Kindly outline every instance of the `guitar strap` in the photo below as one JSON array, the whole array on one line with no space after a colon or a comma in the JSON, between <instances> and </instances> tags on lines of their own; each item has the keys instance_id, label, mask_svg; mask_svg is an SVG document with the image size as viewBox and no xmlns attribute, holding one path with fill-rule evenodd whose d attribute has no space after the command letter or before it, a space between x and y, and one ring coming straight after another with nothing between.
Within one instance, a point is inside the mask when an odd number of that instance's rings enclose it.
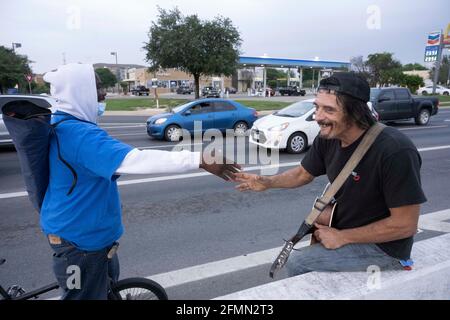
<instances>
[{"instance_id":1,"label":"guitar strap","mask_svg":"<svg viewBox=\"0 0 450 320\"><path fill-rule=\"evenodd\" d=\"M318 217L331 202L336 194L371 146L377 137L386 126L380 123L375 123L368 131L339 174L330 186L326 190L322 196L317 198L316 199L311 211L300 227L296 234L288 241L287 241L282 250L272 265L270 272L270 277L273 278L276 271L282 268L286 262L295 244L299 242L302 238L312 230L315 221Z\"/></svg>"}]
</instances>

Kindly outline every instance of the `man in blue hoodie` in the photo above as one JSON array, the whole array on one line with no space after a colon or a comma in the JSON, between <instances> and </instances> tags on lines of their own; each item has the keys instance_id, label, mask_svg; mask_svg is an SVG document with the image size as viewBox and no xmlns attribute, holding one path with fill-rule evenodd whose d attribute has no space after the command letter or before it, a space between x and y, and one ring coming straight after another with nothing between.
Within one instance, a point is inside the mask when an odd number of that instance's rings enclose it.
<instances>
[{"instance_id":1,"label":"man in blue hoodie","mask_svg":"<svg viewBox=\"0 0 450 320\"><path fill-rule=\"evenodd\" d=\"M50 83L52 96L57 100L56 113L52 119L53 123L63 120L56 128L56 135L51 138L49 155L50 169L49 183L41 211L41 226L54 252L53 259L54 272L63 291L62 299L107 299L110 279L117 280L119 273L119 264L117 256L112 250L123 232L120 198L116 181L121 174L148 174L181 172L201 168L228 181L233 173L238 171L239 165L222 163L211 163L211 158L206 159L201 153L188 151L174 152L154 150L140 150L113 138L105 131L97 126L97 119L104 111L105 94L91 64L68 64L45 74L44 80ZM78 177L75 182L73 172L58 158L58 151L70 165ZM72 272L79 275L79 279L71 278Z\"/></svg>"}]
</instances>

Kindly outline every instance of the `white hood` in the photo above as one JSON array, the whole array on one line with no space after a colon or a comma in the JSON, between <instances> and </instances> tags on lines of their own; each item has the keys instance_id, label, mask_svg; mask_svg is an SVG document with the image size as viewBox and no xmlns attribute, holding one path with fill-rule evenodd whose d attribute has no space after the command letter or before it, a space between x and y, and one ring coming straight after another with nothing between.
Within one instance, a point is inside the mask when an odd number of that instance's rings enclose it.
<instances>
[{"instance_id":1,"label":"white hood","mask_svg":"<svg viewBox=\"0 0 450 320\"><path fill-rule=\"evenodd\" d=\"M292 122L299 119L300 118L282 117L271 114L263 117L255 121L254 126L258 128L259 129L265 130L277 125L280 125L287 122L291 123Z\"/></svg>"},{"instance_id":2,"label":"white hood","mask_svg":"<svg viewBox=\"0 0 450 320\"><path fill-rule=\"evenodd\" d=\"M56 71L47 72L43 77L44 81L49 82L51 96L57 100L56 109L72 115L77 118L97 123L98 105L96 83L94 70L92 65L87 64L72 63L60 66Z\"/></svg>"}]
</instances>

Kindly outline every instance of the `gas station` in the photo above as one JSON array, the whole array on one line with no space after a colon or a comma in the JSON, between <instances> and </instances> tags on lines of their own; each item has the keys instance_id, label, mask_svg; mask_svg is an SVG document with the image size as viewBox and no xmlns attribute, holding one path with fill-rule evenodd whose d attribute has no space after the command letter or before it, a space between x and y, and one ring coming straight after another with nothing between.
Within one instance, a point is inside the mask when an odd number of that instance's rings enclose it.
<instances>
[{"instance_id":1,"label":"gas station","mask_svg":"<svg viewBox=\"0 0 450 320\"><path fill-rule=\"evenodd\" d=\"M238 79L238 91L247 91L250 89L255 90L258 85L263 89L263 92L266 92L267 82L267 68L281 68L288 69L287 85L289 86L292 81L298 82L300 88L303 88L303 70L307 68L313 70L313 84L315 80L315 74L317 71L317 83L324 77L331 75L335 70L348 71L350 68L350 62L344 61L336 61L320 60L317 58L313 60L297 59L274 58L265 56L259 57L255 57L239 56ZM289 79L290 71L293 70L298 74L298 78L294 79ZM258 72L263 74L259 77L260 81L257 81L255 76ZM247 84L251 81L251 85Z\"/></svg>"}]
</instances>

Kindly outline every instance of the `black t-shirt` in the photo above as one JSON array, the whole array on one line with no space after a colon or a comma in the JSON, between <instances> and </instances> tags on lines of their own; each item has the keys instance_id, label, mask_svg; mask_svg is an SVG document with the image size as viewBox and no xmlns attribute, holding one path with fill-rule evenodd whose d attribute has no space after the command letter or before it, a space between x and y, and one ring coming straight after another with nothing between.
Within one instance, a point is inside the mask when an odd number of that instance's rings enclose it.
<instances>
[{"instance_id":1,"label":"black t-shirt","mask_svg":"<svg viewBox=\"0 0 450 320\"><path fill-rule=\"evenodd\" d=\"M411 140L399 131L387 126L380 134L335 196L337 203L332 222L332 227L339 229L345 229L354 228L366 225L390 216L389 208L424 203L426 199L421 187L420 173L421 157ZM313 176L327 175L330 182L334 181L363 138L364 133L358 140L343 149L339 140L316 137L312 146L302 161L302 166ZM413 242L413 237L377 244L382 250L391 256L400 259L409 259Z\"/></svg>"}]
</instances>

